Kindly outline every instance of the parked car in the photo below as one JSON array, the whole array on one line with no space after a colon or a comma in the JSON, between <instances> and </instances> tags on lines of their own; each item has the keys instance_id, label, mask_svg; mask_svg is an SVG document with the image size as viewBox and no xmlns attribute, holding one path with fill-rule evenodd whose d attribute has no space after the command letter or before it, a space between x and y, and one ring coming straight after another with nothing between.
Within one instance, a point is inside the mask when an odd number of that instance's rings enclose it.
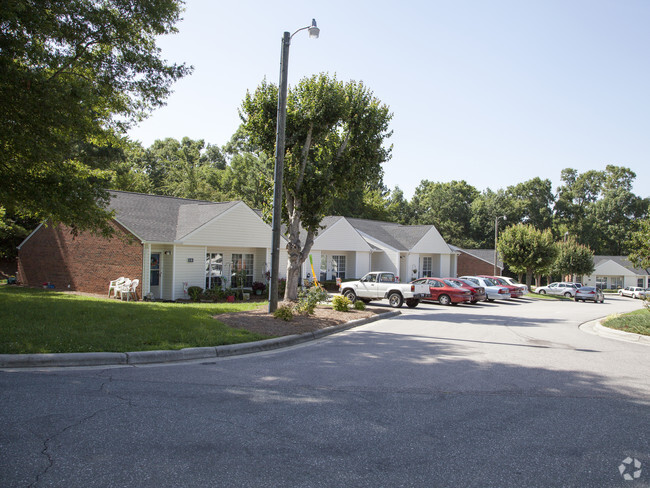
<instances>
[{"instance_id":1,"label":"parked car","mask_svg":"<svg viewBox=\"0 0 650 488\"><path fill-rule=\"evenodd\" d=\"M477 286L481 286L485 289L487 297L487 301L493 301L497 299L504 300L511 298L510 290L507 288L496 283L488 278L477 276L461 276L460 279L469 281Z\"/></svg>"},{"instance_id":2,"label":"parked car","mask_svg":"<svg viewBox=\"0 0 650 488\"><path fill-rule=\"evenodd\" d=\"M425 284L429 286L430 296L420 299L423 301L436 301L443 305L455 305L459 303L470 303L472 298L472 292L467 288L458 286L450 281L439 278L433 278L428 277L415 280L411 283L418 284Z\"/></svg>"},{"instance_id":3,"label":"parked car","mask_svg":"<svg viewBox=\"0 0 650 488\"><path fill-rule=\"evenodd\" d=\"M470 290L472 294L471 303L475 304L481 301L487 301L487 295L484 287L476 285L468 280L464 280L459 278L445 278L445 281L449 281L459 286L467 288Z\"/></svg>"},{"instance_id":4,"label":"parked car","mask_svg":"<svg viewBox=\"0 0 650 488\"><path fill-rule=\"evenodd\" d=\"M587 286L582 286L577 289L574 298L576 302L581 300L584 302L587 300L591 300L595 303L597 302L604 303L604 296L603 291L595 287Z\"/></svg>"},{"instance_id":5,"label":"parked car","mask_svg":"<svg viewBox=\"0 0 650 488\"><path fill-rule=\"evenodd\" d=\"M645 288L629 286L624 288L623 288L618 291L619 295L639 299L644 299L647 295Z\"/></svg>"},{"instance_id":6,"label":"parked car","mask_svg":"<svg viewBox=\"0 0 650 488\"><path fill-rule=\"evenodd\" d=\"M528 286L525 284L520 283L515 279L511 277L501 276L497 277L505 281L510 285L512 286L516 286L522 289L523 293L523 294L527 294L529 291Z\"/></svg>"},{"instance_id":7,"label":"parked car","mask_svg":"<svg viewBox=\"0 0 650 488\"><path fill-rule=\"evenodd\" d=\"M522 289L518 286L510 285L506 280L501 277L486 275L479 275L479 277L487 278L491 280L497 284L508 288L512 298L518 298L522 297L524 293Z\"/></svg>"},{"instance_id":8,"label":"parked car","mask_svg":"<svg viewBox=\"0 0 650 488\"><path fill-rule=\"evenodd\" d=\"M536 293L541 294L545 294L563 296L570 298L574 297L576 292L578 288L575 283L565 282L554 282L547 286L538 287L536 290Z\"/></svg>"}]
</instances>

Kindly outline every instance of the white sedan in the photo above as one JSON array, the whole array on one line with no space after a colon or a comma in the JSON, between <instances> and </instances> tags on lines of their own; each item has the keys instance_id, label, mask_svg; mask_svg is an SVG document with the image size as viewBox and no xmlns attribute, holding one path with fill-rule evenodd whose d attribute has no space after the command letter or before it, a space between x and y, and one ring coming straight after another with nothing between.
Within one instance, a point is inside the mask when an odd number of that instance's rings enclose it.
<instances>
[{"instance_id":1,"label":"white sedan","mask_svg":"<svg viewBox=\"0 0 650 488\"><path fill-rule=\"evenodd\" d=\"M619 290L619 295L639 299L643 299L646 297L647 293L644 288L638 287L629 286Z\"/></svg>"}]
</instances>

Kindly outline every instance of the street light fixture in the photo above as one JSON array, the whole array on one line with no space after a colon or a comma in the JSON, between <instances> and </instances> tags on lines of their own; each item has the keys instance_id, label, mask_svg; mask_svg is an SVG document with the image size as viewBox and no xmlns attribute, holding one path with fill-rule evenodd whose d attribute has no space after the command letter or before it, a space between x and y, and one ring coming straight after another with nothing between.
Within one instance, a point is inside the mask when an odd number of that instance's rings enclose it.
<instances>
[{"instance_id":1,"label":"street light fixture","mask_svg":"<svg viewBox=\"0 0 650 488\"><path fill-rule=\"evenodd\" d=\"M497 276L497 250L498 228L498 220L501 218L505 220L506 220L506 216L504 215L502 216L497 216L495 219L495 233L494 252L493 273L494 276Z\"/></svg>"},{"instance_id":2,"label":"street light fixture","mask_svg":"<svg viewBox=\"0 0 650 488\"><path fill-rule=\"evenodd\" d=\"M273 313L277 309L278 297L280 241L281 235L281 211L285 142L288 62L290 42L293 36L302 30L308 30L310 38L318 38L320 31L314 18L311 25L298 29L292 34L284 32L282 42L277 117L276 148L275 155L274 186L271 253L271 273L269 287L269 313Z\"/></svg>"}]
</instances>

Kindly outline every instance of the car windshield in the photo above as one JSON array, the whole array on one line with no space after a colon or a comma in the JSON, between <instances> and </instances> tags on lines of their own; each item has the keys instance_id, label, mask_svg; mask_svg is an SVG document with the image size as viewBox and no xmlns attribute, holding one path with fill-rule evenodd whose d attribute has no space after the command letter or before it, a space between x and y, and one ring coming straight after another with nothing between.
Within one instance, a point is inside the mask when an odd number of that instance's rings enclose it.
<instances>
[{"instance_id":1,"label":"car windshield","mask_svg":"<svg viewBox=\"0 0 650 488\"><path fill-rule=\"evenodd\" d=\"M500 285L493 280L488 278L484 278L485 282L488 286L498 286Z\"/></svg>"}]
</instances>

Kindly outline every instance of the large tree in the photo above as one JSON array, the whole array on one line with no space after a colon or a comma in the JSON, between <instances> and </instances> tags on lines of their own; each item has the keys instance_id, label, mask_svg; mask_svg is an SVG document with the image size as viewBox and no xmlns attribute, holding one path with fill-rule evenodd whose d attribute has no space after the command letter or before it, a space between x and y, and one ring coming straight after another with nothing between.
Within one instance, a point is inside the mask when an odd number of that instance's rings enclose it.
<instances>
[{"instance_id":1,"label":"large tree","mask_svg":"<svg viewBox=\"0 0 650 488\"><path fill-rule=\"evenodd\" d=\"M184 65L170 64L163 60L155 37L173 32L181 12L181 0L152 0L146 1L120 0L14 0L3 2L0 11L0 156L0 204L12 214L21 214L65 223L78 230L100 228L109 233L106 188L110 179L107 169L121 142L120 135L133 123L164 103L173 82L191 71Z\"/></svg>"},{"instance_id":2,"label":"large tree","mask_svg":"<svg viewBox=\"0 0 650 488\"><path fill-rule=\"evenodd\" d=\"M537 229L531 225L522 223L505 228L498 237L497 248L503 261L511 270L519 274L526 273L526 285L531 286L533 274L538 274L550 268L557 254L557 251L550 228L543 231Z\"/></svg>"},{"instance_id":3,"label":"large tree","mask_svg":"<svg viewBox=\"0 0 650 488\"><path fill-rule=\"evenodd\" d=\"M567 275L571 277L568 281L573 281L573 277L577 276L590 275L594 270L594 255L590 248L584 245L578 243L575 237L571 236L564 240L556 243L557 251L557 255L552 267L553 274Z\"/></svg>"},{"instance_id":4,"label":"large tree","mask_svg":"<svg viewBox=\"0 0 650 488\"><path fill-rule=\"evenodd\" d=\"M639 222L637 230L631 234L630 247L632 250L629 255L629 260L637 267L645 269L650 274L650 218L647 218Z\"/></svg>"},{"instance_id":5,"label":"large tree","mask_svg":"<svg viewBox=\"0 0 650 488\"><path fill-rule=\"evenodd\" d=\"M473 201L478 197L479 192L465 181L452 181L447 183L433 182L424 179L416 189L410 207L413 214L412 223L434 225L446 241L460 247L475 247L475 242L469 237L470 233L472 213L471 209Z\"/></svg>"},{"instance_id":6,"label":"large tree","mask_svg":"<svg viewBox=\"0 0 650 488\"><path fill-rule=\"evenodd\" d=\"M287 101L285 160L283 188L284 192L283 220L287 226L288 250L289 255L285 299L296 300L300 268L310 251L322 221L335 199L348 197L350 191L358 191L367 182L376 182L382 173L382 163L389 160L392 148L384 145L390 136L389 123L392 117L388 107L377 99L370 90L361 83L352 81L345 83L325 74L320 74L302 80L289 90ZM278 87L265 81L252 93L247 93L240 110L244 128L254 145L270 155L275 149ZM305 240L300 241L301 227L305 232Z\"/></svg>"}]
</instances>

